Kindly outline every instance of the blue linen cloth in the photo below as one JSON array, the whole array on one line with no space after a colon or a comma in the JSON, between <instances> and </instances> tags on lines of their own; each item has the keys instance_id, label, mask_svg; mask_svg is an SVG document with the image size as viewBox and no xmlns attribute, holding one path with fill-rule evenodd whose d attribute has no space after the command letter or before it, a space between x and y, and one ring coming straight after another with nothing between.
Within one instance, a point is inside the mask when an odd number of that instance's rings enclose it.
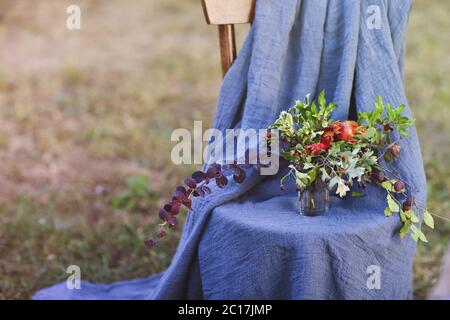
<instances>
[{"instance_id":1,"label":"blue linen cloth","mask_svg":"<svg viewBox=\"0 0 450 320\"><path fill-rule=\"evenodd\" d=\"M410 299L412 292L412 265L416 245L410 238L398 238L399 221L397 217L385 218L383 213L387 198L381 190L370 188L367 197L332 201L328 214L318 217L306 217L296 214L294 189L281 193L278 189L279 176L263 177L252 171L242 185L230 183L226 188L194 202L193 209L188 215L177 251L170 266L165 272L148 278L103 285L82 282L81 290L68 290L64 282L37 292L33 299L331 299ZM403 86L403 64L407 23L411 4L410 0L256 0L255 20L237 59L227 74L222 86L213 127L222 130L229 128L266 128L284 110L309 93L314 96L324 89L329 99L341 106L332 114L335 119L348 118L352 89L358 112L371 110L378 95L394 106L407 102ZM392 166L413 188L413 195L424 204L426 200L426 182L416 130L412 129L409 137L401 141L402 157ZM380 266L380 289L369 289L367 268L372 265ZM370 18L374 13L369 7L378 6L381 19L380 28L369 28ZM408 105L404 114L412 117Z\"/></svg>"}]
</instances>

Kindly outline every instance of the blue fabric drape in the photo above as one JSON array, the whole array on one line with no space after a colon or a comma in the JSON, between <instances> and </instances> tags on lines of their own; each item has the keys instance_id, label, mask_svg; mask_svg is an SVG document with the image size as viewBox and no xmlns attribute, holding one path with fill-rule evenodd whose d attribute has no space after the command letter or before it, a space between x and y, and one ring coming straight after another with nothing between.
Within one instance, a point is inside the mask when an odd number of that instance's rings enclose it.
<instances>
[{"instance_id":1,"label":"blue fabric drape","mask_svg":"<svg viewBox=\"0 0 450 320\"><path fill-rule=\"evenodd\" d=\"M99 285L82 282L82 290L69 290L61 283L36 293L34 299L187 299L192 298L241 299L275 298L296 299L361 299L380 298L402 299L412 297L412 263L416 245L410 238L398 239L399 220L395 217L384 218L385 194L380 190L370 188L367 197L333 202L327 215L311 219L295 214L294 191L278 192L278 176L263 178L253 171L242 185L229 184L226 188L194 202L194 208L188 215L177 251L169 268L161 274L138 280L118 282L111 285ZM255 19L237 59L224 79L213 127L223 130L236 127L264 129L284 110L309 93L314 96L324 89L328 98L341 106L332 114L335 119L347 119L352 92L358 111L371 110L378 95L394 106L407 102L403 86L403 65L406 29L411 0L257 0ZM401 142L402 158L392 166L412 186L415 198L426 203L426 183L417 135L414 128L409 137ZM366 268L371 265L379 265L381 273L381 289L371 290L366 287ZM367 9L374 4L379 8L381 23L379 29L368 29L367 20L373 13ZM411 116L408 105L404 114Z\"/></svg>"}]
</instances>

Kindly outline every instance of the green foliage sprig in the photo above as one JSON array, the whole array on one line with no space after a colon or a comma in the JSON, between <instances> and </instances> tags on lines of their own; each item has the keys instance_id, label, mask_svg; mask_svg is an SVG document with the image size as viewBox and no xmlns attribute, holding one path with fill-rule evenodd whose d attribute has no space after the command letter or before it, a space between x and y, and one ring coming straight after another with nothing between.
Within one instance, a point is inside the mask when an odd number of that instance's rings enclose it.
<instances>
[{"instance_id":1,"label":"green foliage sprig","mask_svg":"<svg viewBox=\"0 0 450 320\"><path fill-rule=\"evenodd\" d=\"M409 128L415 121L402 114L406 106L402 105L395 108L383 102L380 96L375 103L375 108L369 112L359 112L357 121L334 121L330 116L337 106L331 102L326 102L325 93L321 92L316 101L311 102L308 95L304 102L298 101L287 111L283 111L269 128L278 130L282 143L281 156L290 162L290 171L281 180L281 188L284 189L284 181L292 176L299 190L316 188L320 184L324 185L339 197L344 198L348 196L361 197L366 195L359 192L351 192L355 183L364 190L369 183L385 189L387 206L383 213L388 217L398 213L402 226L399 233L402 238L410 233L414 240L428 241L420 227L421 219L429 228L434 228L433 215L414 199L408 184L390 170L388 164L398 159L402 155L399 141L409 135Z\"/></svg>"}]
</instances>

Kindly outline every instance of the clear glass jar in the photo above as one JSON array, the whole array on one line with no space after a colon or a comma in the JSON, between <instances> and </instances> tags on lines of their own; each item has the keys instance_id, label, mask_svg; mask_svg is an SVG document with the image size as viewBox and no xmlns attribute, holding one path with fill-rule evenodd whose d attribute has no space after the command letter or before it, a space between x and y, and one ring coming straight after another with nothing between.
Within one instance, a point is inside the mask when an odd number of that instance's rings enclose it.
<instances>
[{"instance_id":1,"label":"clear glass jar","mask_svg":"<svg viewBox=\"0 0 450 320\"><path fill-rule=\"evenodd\" d=\"M319 181L314 184L314 185L303 188L298 192L299 201L298 206L300 214L307 216L315 216L323 214L327 212L329 208L329 201L330 203L329 195L329 191L326 184Z\"/></svg>"}]
</instances>

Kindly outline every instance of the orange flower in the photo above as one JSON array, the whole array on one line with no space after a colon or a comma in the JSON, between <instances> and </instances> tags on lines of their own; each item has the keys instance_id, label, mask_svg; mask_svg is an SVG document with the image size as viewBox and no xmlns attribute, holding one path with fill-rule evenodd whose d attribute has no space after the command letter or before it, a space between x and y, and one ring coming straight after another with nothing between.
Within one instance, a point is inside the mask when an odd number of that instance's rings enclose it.
<instances>
[{"instance_id":1,"label":"orange flower","mask_svg":"<svg viewBox=\"0 0 450 320\"><path fill-rule=\"evenodd\" d=\"M364 133L365 129L358 124L357 122L348 120L342 122L338 121L329 126L324 129L324 133L322 134L320 143L316 143L306 146L306 152L310 154L315 154L319 153L323 151L327 151L330 147L331 142L335 140L336 135L338 140L353 142L357 141L354 137L354 135Z\"/></svg>"},{"instance_id":2,"label":"orange flower","mask_svg":"<svg viewBox=\"0 0 450 320\"><path fill-rule=\"evenodd\" d=\"M308 151L309 151L314 154L320 153L321 151L325 151L329 149L329 144L327 144L322 142L317 144L317 143L309 145L306 147Z\"/></svg>"},{"instance_id":3,"label":"orange flower","mask_svg":"<svg viewBox=\"0 0 450 320\"><path fill-rule=\"evenodd\" d=\"M355 142L357 141L354 137L354 135L363 133L364 129L357 122L348 120L349 121L339 122L335 123L339 126L339 132L337 135L339 140L351 142Z\"/></svg>"}]
</instances>

